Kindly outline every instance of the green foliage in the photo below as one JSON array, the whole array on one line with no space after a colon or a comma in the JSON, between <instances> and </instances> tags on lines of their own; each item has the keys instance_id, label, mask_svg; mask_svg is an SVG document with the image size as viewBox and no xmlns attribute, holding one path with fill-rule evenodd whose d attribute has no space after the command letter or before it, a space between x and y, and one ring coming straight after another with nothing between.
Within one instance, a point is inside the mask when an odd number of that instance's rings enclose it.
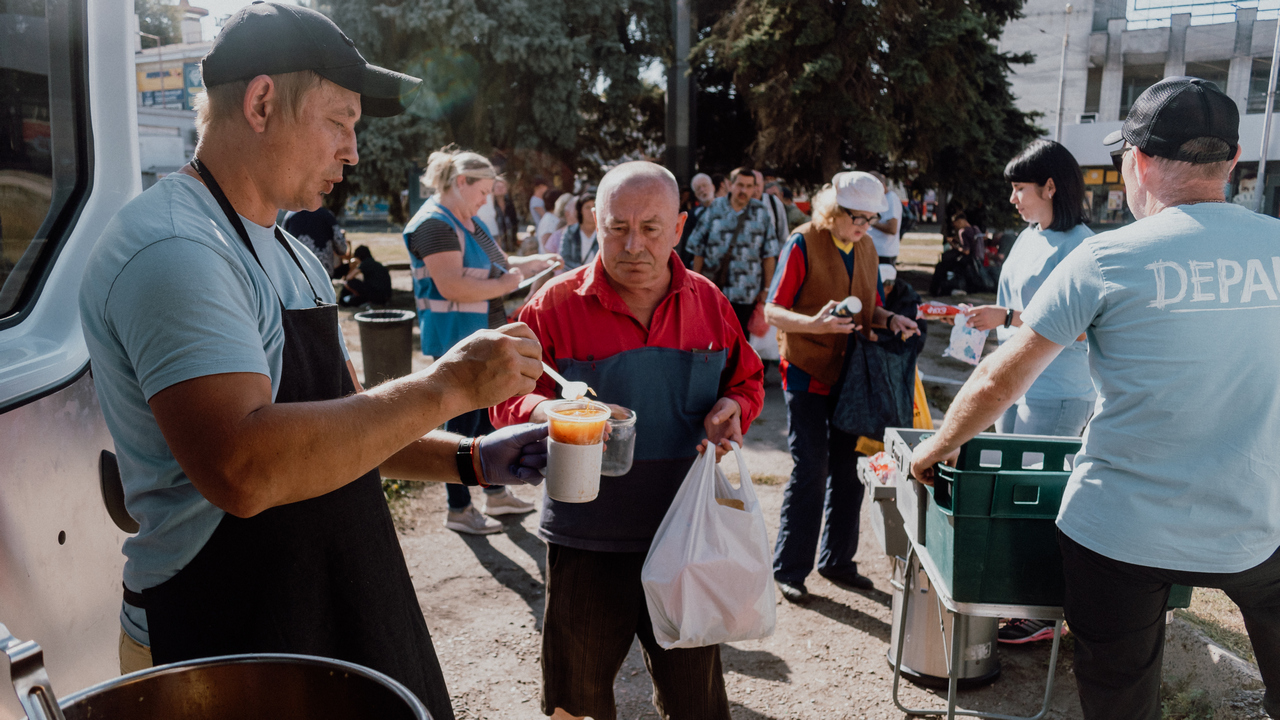
<instances>
[{"instance_id":1,"label":"green foliage","mask_svg":"<svg viewBox=\"0 0 1280 720\"><path fill-rule=\"evenodd\" d=\"M348 0L323 7L354 41L368 60L425 79L419 98L405 115L396 118L364 120L359 130L361 162L346 175L356 191L393 197L407 185L410 171L424 163L431 150L451 142L482 153L506 158L507 172L523 187L534 174L544 174L567 186L576 172L598 175L599 164L642 149L657 151L663 120L662 92L641 79L641 71L669 48L668 5L662 0L591 0L569 4L554 0L405 0L391 5L381 0Z\"/></svg>"},{"instance_id":2,"label":"green foliage","mask_svg":"<svg viewBox=\"0 0 1280 720\"><path fill-rule=\"evenodd\" d=\"M165 3L161 0L134 0L135 11L139 18L139 31L160 37L162 44L180 43L182 39L181 30L182 12L178 6ZM154 41L148 38L144 38L143 47L154 47Z\"/></svg>"},{"instance_id":3,"label":"green foliage","mask_svg":"<svg viewBox=\"0 0 1280 720\"><path fill-rule=\"evenodd\" d=\"M717 65L731 71L734 85L750 110L757 133L749 151L755 164L779 169L782 175L817 184L847 165L882 169L895 178L915 178L918 186L950 189L961 202L1004 195L1002 166L1038 133L1029 115L1015 109L1006 78L1009 65L1029 60L997 52L994 43L1005 23L1018 15L1022 0L737 0L732 11L721 14L694 51L700 63Z\"/></svg>"},{"instance_id":4,"label":"green foliage","mask_svg":"<svg viewBox=\"0 0 1280 720\"><path fill-rule=\"evenodd\" d=\"M1192 688L1191 679L1188 675L1173 682L1163 682L1161 690L1161 709L1162 720L1213 720L1217 711L1203 689Z\"/></svg>"}]
</instances>

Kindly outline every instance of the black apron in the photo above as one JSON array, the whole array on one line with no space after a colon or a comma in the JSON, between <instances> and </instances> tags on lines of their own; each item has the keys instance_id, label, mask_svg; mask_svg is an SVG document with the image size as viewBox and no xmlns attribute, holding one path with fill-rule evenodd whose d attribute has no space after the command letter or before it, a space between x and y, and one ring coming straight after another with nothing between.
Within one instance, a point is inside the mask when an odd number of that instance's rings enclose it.
<instances>
[{"instance_id":1,"label":"black apron","mask_svg":"<svg viewBox=\"0 0 1280 720\"><path fill-rule=\"evenodd\" d=\"M306 654L349 661L377 670L402 683L424 703L436 720L451 720L454 716L440 666L385 501L377 468L343 487L319 497L272 508L248 519L226 514L198 555L172 578L141 593L149 627L153 660L158 664L227 654L276 652ZM284 348L277 403L330 400L355 393L341 349L336 305L323 303L316 295L316 307L282 310ZM255 259L262 265L243 225L208 169L197 160L192 163ZM296 256L277 227L274 233L302 272Z\"/></svg>"}]
</instances>

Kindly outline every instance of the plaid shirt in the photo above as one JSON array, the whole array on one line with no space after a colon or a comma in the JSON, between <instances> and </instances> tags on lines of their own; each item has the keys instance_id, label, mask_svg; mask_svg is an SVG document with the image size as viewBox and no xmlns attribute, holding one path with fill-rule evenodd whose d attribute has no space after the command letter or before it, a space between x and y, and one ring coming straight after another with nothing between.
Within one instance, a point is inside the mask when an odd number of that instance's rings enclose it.
<instances>
[{"instance_id":1,"label":"plaid shirt","mask_svg":"<svg viewBox=\"0 0 1280 720\"><path fill-rule=\"evenodd\" d=\"M721 290L732 303L754 303L762 289L763 259L778 257L780 249L780 242L768 210L760 201L751 199L741 213L734 211L728 196L716 199L702 215L686 246L687 253L704 258L702 274L714 280L721 276L721 263L728 262L726 278ZM738 232L739 223L744 224Z\"/></svg>"}]
</instances>

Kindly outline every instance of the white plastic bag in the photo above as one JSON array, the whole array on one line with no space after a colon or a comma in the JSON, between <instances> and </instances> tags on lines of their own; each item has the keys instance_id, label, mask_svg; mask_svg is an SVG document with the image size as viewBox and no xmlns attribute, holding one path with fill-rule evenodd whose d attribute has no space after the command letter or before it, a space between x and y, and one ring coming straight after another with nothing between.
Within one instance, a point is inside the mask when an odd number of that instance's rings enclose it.
<instances>
[{"instance_id":1,"label":"white plastic bag","mask_svg":"<svg viewBox=\"0 0 1280 720\"><path fill-rule=\"evenodd\" d=\"M942 354L975 366L979 363L989 331L981 331L968 327L969 316L964 314L955 315L954 325L950 337L950 343Z\"/></svg>"},{"instance_id":2,"label":"white plastic bag","mask_svg":"<svg viewBox=\"0 0 1280 720\"><path fill-rule=\"evenodd\" d=\"M653 540L642 570L642 580L655 637L663 649L701 647L725 642L764 638L773 634L776 618L771 556L763 515L744 458L735 442L734 451L740 470L740 487L734 488L717 466L713 447L709 447L688 472ZM719 497L731 504L717 503Z\"/></svg>"}]
</instances>

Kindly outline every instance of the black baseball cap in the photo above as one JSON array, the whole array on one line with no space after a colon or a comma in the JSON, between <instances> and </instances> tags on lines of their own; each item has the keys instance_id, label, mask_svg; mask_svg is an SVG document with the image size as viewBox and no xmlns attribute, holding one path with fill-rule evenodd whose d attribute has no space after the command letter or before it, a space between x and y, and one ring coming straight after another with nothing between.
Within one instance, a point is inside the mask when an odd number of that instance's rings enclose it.
<instances>
[{"instance_id":1,"label":"black baseball cap","mask_svg":"<svg viewBox=\"0 0 1280 720\"><path fill-rule=\"evenodd\" d=\"M1130 110L1121 130L1109 134L1104 140L1104 145L1111 145L1124 140L1148 155L1201 164L1229 160L1235 156L1239 138L1239 110L1235 103L1213 83L1199 78L1182 76L1166 78L1148 88L1137 100ZM1180 151L1182 143L1199 138L1215 138L1224 141L1229 149L1221 153L1185 155Z\"/></svg>"},{"instance_id":2,"label":"black baseball cap","mask_svg":"<svg viewBox=\"0 0 1280 720\"><path fill-rule=\"evenodd\" d=\"M375 117L387 117L401 114L413 100L421 83L420 79L368 64L353 43L327 16L308 8L259 0L242 8L229 18L220 31L210 51L201 62L203 82L208 87L263 76L310 70L341 87L361 95L362 114Z\"/></svg>"}]
</instances>

